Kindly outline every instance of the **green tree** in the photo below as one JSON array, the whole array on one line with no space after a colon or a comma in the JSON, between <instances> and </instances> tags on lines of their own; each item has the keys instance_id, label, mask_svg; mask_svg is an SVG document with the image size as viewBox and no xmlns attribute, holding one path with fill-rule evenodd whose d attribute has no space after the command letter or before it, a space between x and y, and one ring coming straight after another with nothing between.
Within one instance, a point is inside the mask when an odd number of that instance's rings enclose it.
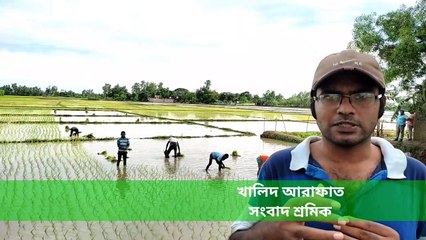
<instances>
[{"instance_id":1,"label":"green tree","mask_svg":"<svg viewBox=\"0 0 426 240\"><path fill-rule=\"evenodd\" d=\"M387 83L393 83L395 87L388 92L388 98L398 102L397 107L405 106L409 105L414 111L418 112L418 117L426 119L426 113L423 108L426 104L424 92L426 71L426 0L419 0L414 7L407 7L403 4L399 9L387 13L383 15L378 15L374 13L356 18L354 25L352 46L362 51L371 53L379 57L384 70L385 79Z\"/></svg>"},{"instance_id":2,"label":"green tree","mask_svg":"<svg viewBox=\"0 0 426 240\"><path fill-rule=\"evenodd\" d=\"M285 106L290 107L309 108L310 106L310 92L308 92L304 91L306 92L301 92L297 94L292 95L290 98L286 99L285 98L284 104Z\"/></svg>"},{"instance_id":3,"label":"green tree","mask_svg":"<svg viewBox=\"0 0 426 240\"><path fill-rule=\"evenodd\" d=\"M56 95L63 97L75 97L79 95L74 92L70 90L66 91L67 90L62 90Z\"/></svg>"},{"instance_id":4,"label":"green tree","mask_svg":"<svg viewBox=\"0 0 426 240\"><path fill-rule=\"evenodd\" d=\"M146 101L148 101L148 98L152 98L156 96L157 95L157 91L158 87L156 83L152 82L144 82L146 83L142 85L142 93L145 97L146 95Z\"/></svg>"},{"instance_id":5,"label":"green tree","mask_svg":"<svg viewBox=\"0 0 426 240\"><path fill-rule=\"evenodd\" d=\"M156 96L161 96L160 94L164 93L166 95L168 88L164 88L160 90L159 89L157 84L153 82L148 82L143 80L139 83L135 83L132 87L131 94L131 98L135 101L142 101L147 102L149 98L152 98ZM162 82L161 85L162 87Z\"/></svg>"},{"instance_id":6,"label":"green tree","mask_svg":"<svg viewBox=\"0 0 426 240\"><path fill-rule=\"evenodd\" d=\"M87 90L83 90L81 94L82 97L87 98L92 100L101 98L95 93L93 93L95 92L91 89Z\"/></svg>"},{"instance_id":7,"label":"green tree","mask_svg":"<svg viewBox=\"0 0 426 240\"><path fill-rule=\"evenodd\" d=\"M206 104L211 104L215 103L218 99L219 95L216 91L210 89L211 87L211 82L210 80L206 80L204 84L204 86L197 90L196 91L196 98L198 102Z\"/></svg>"},{"instance_id":8,"label":"green tree","mask_svg":"<svg viewBox=\"0 0 426 240\"><path fill-rule=\"evenodd\" d=\"M244 103L248 103L252 102L253 96L249 93L251 92L246 91L241 93L240 93L238 97L238 99L239 103L244 104Z\"/></svg>"},{"instance_id":9,"label":"green tree","mask_svg":"<svg viewBox=\"0 0 426 240\"><path fill-rule=\"evenodd\" d=\"M11 86L9 85L5 85L1 87L2 91L3 89L5 93L3 94L6 95L13 95L13 90Z\"/></svg>"},{"instance_id":10,"label":"green tree","mask_svg":"<svg viewBox=\"0 0 426 240\"><path fill-rule=\"evenodd\" d=\"M263 97L257 103L257 105L266 106L277 106L283 103L283 96L280 94L276 95L275 91L267 90L263 95Z\"/></svg>"},{"instance_id":11,"label":"green tree","mask_svg":"<svg viewBox=\"0 0 426 240\"><path fill-rule=\"evenodd\" d=\"M196 103L197 100L194 92L190 92L190 91L184 88L178 88L173 91L172 95L176 102L183 103Z\"/></svg>"},{"instance_id":12,"label":"green tree","mask_svg":"<svg viewBox=\"0 0 426 240\"><path fill-rule=\"evenodd\" d=\"M56 86L48 86L45 91L44 94L46 96L57 96L59 94L58 87Z\"/></svg>"},{"instance_id":13,"label":"green tree","mask_svg":"<svg viewBox=\"0 0 426 240\"><path fill-rule=\"evenodd\" d=\"M104 98L111 98L113 97L112 92L111 86L110 84L106 84L102 87L103 93Z\"/></svg>"},{"instance_id":14,"label":"green tree","mask_svg":"<svg viewBox=\"0 0 426 240\"><path fill-rule=\"evenodd\" d=\"M128 92L127 88L125 86L121 86L117 84L111 90L112 95L114 100L123 101L128 100L130 95Z\"/></svg>"},{"instance_id":15,"label":"green tree","mask_svg":"<svg viewBox=\"0 0 426 240\"><path fill-rule=\"evenodd\" d=\"M160 96L162 98L171 98L172 96L172 91L170 91L170 89L166 87L164 87L162 82L161 81L158 85L157 89L157 93L156 95Z\"/></svg>"},{"instance_id":16,"label":"green tree","mask_svg":"<svg viewBox=\"0 0 426 240\"><path fill-rule=\"evenodd\" d=\"M223 104L233 104L237 102L239 98L239 94L232 93L228 92L223 92L219 94L218 100Z\"/></svg>"}]
</instances>

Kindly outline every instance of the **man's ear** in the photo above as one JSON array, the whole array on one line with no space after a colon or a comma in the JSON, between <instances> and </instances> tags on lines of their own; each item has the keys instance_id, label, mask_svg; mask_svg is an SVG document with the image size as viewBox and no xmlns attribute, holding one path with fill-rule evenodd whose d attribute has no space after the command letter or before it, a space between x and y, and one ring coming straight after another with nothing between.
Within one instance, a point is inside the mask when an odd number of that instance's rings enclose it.
<instances>
[{"instance_id":1,"label":"man's ear","mask_svg":"<svg viewBox=\"0 0 426 240\"><path fill-rule=\"evenodd\" d=\"M314 118L315 119L316 119L316 115L315 106L314 95L315 97L316 92L315 90L311 90L310 95L311 99L309 100L311 101L310 106L311 113Z\"/></svg>"},{"instance_id":2,"label":"man's ear","mask_svg":"<svg viewBox=\"0 0 426 240\"><path fill-rule=\"evenodd\" d=\"M385 95L383 95L383 96L380 100L380 104L378 116L379 120L383 115L385 110L386 100L387 99Z\"/></svg>"}]
</instances>

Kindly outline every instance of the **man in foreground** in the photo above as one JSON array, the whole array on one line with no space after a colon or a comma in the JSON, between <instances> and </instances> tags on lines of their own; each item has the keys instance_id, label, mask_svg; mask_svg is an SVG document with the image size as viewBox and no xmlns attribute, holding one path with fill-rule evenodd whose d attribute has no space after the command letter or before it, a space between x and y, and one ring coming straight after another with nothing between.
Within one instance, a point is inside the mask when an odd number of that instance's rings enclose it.
<instances>
[{"instance_id":1,"label":"man in foreground","mask_svg":"<svg viewBox=\"0 0 426 240\"><path fill-rule=\"evenodd\" d=\"M296 147L279 151L270 156L259 172L259 180L355 180L359 181L380 180L419 180L424 181L426 177L426 166L417 160L406 156L384 139L371 137L379 118L383 115L386 99L384 95L385 91L385 82L379 65L373 57L351 50L347 50L339 53L329 55L320 62L313 79L311 95L312 100L311 107L312 113L322 134L322 138L318 137L310 137L306 139ZM351 221L346 220L326 223L285 221L269 222L265 221L255 222L235 222L232 226L232 234L229 239L302 239L306 240L339 239L418 239L426 233L426 222L418 221L392 222ZM414 206L421 214L425 214L425 200L423 195L419 205ZM389 209L389 211L398 211L398 209Z\"/></svg>"}]
</instances>

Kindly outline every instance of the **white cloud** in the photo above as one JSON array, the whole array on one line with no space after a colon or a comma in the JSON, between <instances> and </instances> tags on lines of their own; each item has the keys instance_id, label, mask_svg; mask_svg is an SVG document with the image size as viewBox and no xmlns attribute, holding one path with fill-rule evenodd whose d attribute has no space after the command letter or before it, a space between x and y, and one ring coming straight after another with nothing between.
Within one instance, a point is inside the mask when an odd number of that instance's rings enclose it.
<instances>
[{"instance_id":1,"label":"white cloud","mask_svg":"<svg viewBox=\"0 0 426 240\"><path fill-rule=\"evenodd\" d=\"M313 73L319 60L327 54L345 49L350 39L354 17L375 11L381 13L398 8L404 1L380 0L345 1L331 0L318 1L310 0L291 1L279 0L265 2L251 1L194 1L188 0L174 1L170 0L148 1L129 0L125 1L76 1L54 0L56 1L8 2L0 9L0 85L15 83L44 88L51 84L63 89L77 91L92 89L99 93L104 83L127 85L129 90L132 84L141 80L159 82L172 89L182 87L193 90L202 86L205 80L210 79L213 87L219 91L241 92L246 90L260 95L269 89L287 96L309 89ZM413 5L416 0L410 0L406 5Z\"/></svg>"}]
</instances>

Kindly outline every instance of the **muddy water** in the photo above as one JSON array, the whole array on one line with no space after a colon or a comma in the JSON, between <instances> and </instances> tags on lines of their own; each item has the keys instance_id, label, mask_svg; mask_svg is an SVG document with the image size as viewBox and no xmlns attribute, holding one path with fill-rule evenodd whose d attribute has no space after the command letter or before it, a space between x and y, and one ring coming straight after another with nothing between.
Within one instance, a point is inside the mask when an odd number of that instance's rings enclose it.
<instances>
[{"instance_id":1,"label":"muddy water","mask_svg":"<svg viewBox=\"0 0 426 240\"><path fill-rule=\"evenodd\" d=\"M119 137L121 131L125 131L127 135L126 136L130 138L148 138L158 136L186 136L199 137L209 135L209 136L228 135L238 135L239 133L231 131L226 131L219 129L198 125L186 124L83 124L79 125L72 125L77 127L81 133L80 135L85 135L91 133L98 138ZM71 126L68 124L60 124L59 127L62 132L62 137L66 138L70 133L65 131L65 126Z\"/></svg>"},{"instance_id":2,"label":"muddy water","mask_svg":"<svg viewBox=\"0 0 426 240\"><path fill-rule=\"evenodd\" d=\"M214 126L225 128L230 128L235 130L252 132L259 136L265 131L275 131L298 132L315 132L319 130L316 124L310 123L285 121L261 121L227 122L211 121L209 122L202 122L202 123Z\"/></svg>"},{"instance_id":3,"label":"muddy water","mask_svg":"<svg viewBox=\"0 0 426 240\"><path fill-rule=\"evenodd\" d=\"M104 115L113 116L123 116L128 114L116 111L88 111L70 110L56 110L56 113L55 111L51 111L51 114L58 115L78 115L97 116L106 116Z\"/></svg>"},{"instance_id":4,"label":"muddy water","mask_svg":"<svg viewBox=\"0 0 426 240\"><path fill-rule=\"evenodd\" d=\"M88 124L79 126L83 134L92 133L97 137L117 137L120 130L126 130L130 139L132 151L130 151L125 176L115 168L115 164L106 160L104 156L96 154L106 150L110 156L116 154L116 141L18 144L0 144L0 180L112 180L123 179L134 180L193 179L216 180L241 179L255 179L257 168L255 157L260 154L270 154L283 148L288 148L289 144L275 141L261 140L258 136L250 137L224 137L179 139L184 157L164 159L163 153L167 140L139 139L142 138L163 135L188 136L220 135L225 134L231 135L234 133L196 125L174 124L160 124L156 125L144 124ZM230 233L229 222L68 222L12 221L10 222L0 222L0 239L227 239ZM21 124L2 126L1 130L5 140L18 139L18 140L35 138L50 139L69 136L64 130L65 125L54 125L43 124L43 126ZM286 122L219 122L209 121L208 124L243 131L249 131L258 134L266 130L291 131L316 131L317 127L313 124ZM204 172L210 151L218 151L230 153L235 150L242 156L226 160L225 165L231 168L218 172L216 163L212 164L208 173ZM57 114L84 115L91 119L111 119L112 115L117 116L117 121L131 118L123 113L113 112L57 111ZM162 117L186 119L205 119L202 115L181 114L171 113ZM224 115L218 117L222 119L239 120L246 120L251 118ZM388 127L393 127L394 123L389 123Z\"/></svg>"},{"instance_id":5,"label":"muddy water","mask_svg":"<svg viewBox=\"0 0 426 240\"><path fill-rule=\"evenodd\" d=\"M131 149L127 163L130 168L138 166L144 166L162 171L166 176L173 178L175 174L182 178L187 174L187 179L206 179L210 178L221 179L256 179L257 164L255 159L258 155L263 154L269 155L279 150L290 146L285 143L276 141L264 140L256 137L232 137L210 138L178 139L183 157L165 159L163 152L166 146L167 140L139 139L130 139ZM218 173L217 164L213 163L210 167L209 174L205 174L204 170L208 162L210 152L215 151L231 154L234 150L238 152L239 157L231 157L224 162L226 166L231 168L231 170L225 169L222 173ZM85 148L89 151L95 154L106 150L109 155L116 155L116 141L108 141L106 142L88 142L84 143ZM101 155L95 155L106 171L114 171L115 165L107 160ZM137 175L129 175L129 179L138 179Z\"/></svg>"},{"instance_id":6,"label":"muddy water","mask_svg":"<svg viewBox=\"0 0 426 240\"><path fill-rule=\"evenodd\" d=\"M166 144L166 140L140 139L130 139L132 149L129 153L128 164L124 178L131 180L156 179L203 179L207 180L244 179L255 179L257 168L255 157L260 154L268 154L289 146L281 142L271 141L263 141L258 136L253 137L226 137L183 139L179 140L184 157L165 159L163 153ZM23 180L40 179L73 180L77 179L88 180L109 180L124 179L115 165L96 153L107 150L111 156L116 154L116 141L107 141L103 142L78 142L23 144L0 144L0 180ZM62 222L38 221L34 222L24 221L12 221L10 222L0 222L0 239L227 239L230 233L230 222L93 222ZM226 166L231 168L218 172L216 163L213 163L208 174L203 170L207 164L209 152L214 151L231 152L236 149L241 156L236 158L231 158L225 161Z\"/></svg>"},{"instance_id":7,"label":"muddy water","mask_svg":"<svg viewBox=\"0 0 426 240\"><path fill-rule=\"evenodd\" d=\"M112 117L105 117L99 116L95 117L91 116L86 117L86 116L69 116L65 117L55 117L54 120L58 122L64 122L62 123L71 122L79 122L98 123L119 122L158 122L162 121L157 118L151 118L134 116Z\"/></svg>"}]
</instances>

